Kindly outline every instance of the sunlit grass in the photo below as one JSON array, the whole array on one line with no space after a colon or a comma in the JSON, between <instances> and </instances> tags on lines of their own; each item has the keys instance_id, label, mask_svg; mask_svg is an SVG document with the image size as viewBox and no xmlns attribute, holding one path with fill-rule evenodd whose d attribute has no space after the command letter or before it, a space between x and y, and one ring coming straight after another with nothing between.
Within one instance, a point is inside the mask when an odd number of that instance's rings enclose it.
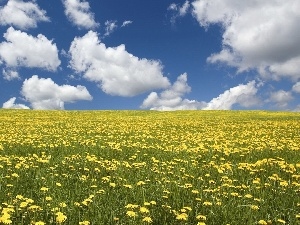
<instances>
[{"instance_id":1,"label":"sunlit grass","mask_svg":"<svg viewBox=\"0 0 300 225\"><path fill-rule=\"evenodd\" d=\"M196 225L213 224L217 225L266 224L300 224L300 113L253 111L191 111L169 112L141 111L42 111L0 110L0 203L0 224L72 224L102 224L191 224Z\"/></svg>"}]
</instances>

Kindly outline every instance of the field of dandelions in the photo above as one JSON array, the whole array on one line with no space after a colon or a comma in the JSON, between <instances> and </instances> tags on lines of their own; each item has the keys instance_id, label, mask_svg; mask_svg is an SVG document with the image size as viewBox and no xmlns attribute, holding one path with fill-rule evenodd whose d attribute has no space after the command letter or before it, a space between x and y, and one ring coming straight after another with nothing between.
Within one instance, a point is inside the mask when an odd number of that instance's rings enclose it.
<instances>
[{"instance_id":1,"label":"field of dandelions","mask_svg":"<svg viewBox=\"0 0 300 225\"><path fill-rule=\"evenodd\" d=\"M33 225L51 225L58 224L81 225L137 225L142 224L165 225L264 225L300 224L300 113L255 111L189 111L167 112L143 111L43 111L21 110L0 110L0 224Z\"/></svg>"}]
</instances>

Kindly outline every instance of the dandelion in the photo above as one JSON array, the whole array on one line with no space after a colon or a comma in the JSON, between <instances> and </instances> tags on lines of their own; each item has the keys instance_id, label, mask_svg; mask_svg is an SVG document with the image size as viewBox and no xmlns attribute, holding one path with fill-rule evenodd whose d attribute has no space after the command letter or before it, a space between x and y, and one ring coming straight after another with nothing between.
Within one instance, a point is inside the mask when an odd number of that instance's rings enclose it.
<instances>
[{"instance_id":1,"label":"dandelion","mask_svg":"<svg viewBox=\"0 0 300 225\"><path fill-rule=\"evenodd\" d=\"M186 221L188 219L188 215L185 213L180 213L182 214L178 214L176 217L177 220L182 220Z\"/></svg>"},{"instance_id":2,"label":"dandelion","mask_svg":"<svg viewBox=\"0 0 300 225\"><path fill-rule=\"evenodd\" d=\"M64 202L60 202L62 203L59 203L59 206L63 208L64 208L68 205Z\"/></svg>"},{"instance_id":3,"label":"dandelion","mask_svg":"<svg viewBox=\"0 0 300 225\"><path fill-rule=\"evenodd\" d=\"M259 208L260 207L256 205L252 205L249 207L253 210L258 210Z\"/></svg>"},{"instance_id":4,"label":"dandelion","mask_svg":"<svg viewBox=\"0 0 300 225\"><path fill-rule=\"evenodd\" d=\"M145 207L140 207L140 212L143 213L149 213L149 210Z\"/></svg>"},{"instance_id":5,"label":"dandelion","mask_svg":"<svg viewBox=\"0 0 300 225\"><path fill-rule=\"evenodd\" d=\"M149 223L153 222L151 217L144 217L142 221L148 223Z\"/></svg>"},{"instance_id":6,"label":"dandelion","mask_svg":"<svg viewBox=\"0 0 300 225\"><path fill-rule=\"evenodd\" d=\"M36 221L34 225L45 225L45 223L41 221L38 221L37 223Z\"/></svg>"},{"instance_id":7,"label":"dandelion","mask_svg":"<svg viewBox=\"0 0 300 225\"><path fill-rule=\"evenodd\" d=\"M109 186L112 187L116 187L116 184L114 183L110 183Z\"/></svg>"},{"instance_id":8,"label":"dandelion","mask_svg":"<svg viewBox=\"0 0 300 225\"><path fill-rule=\"evenodd\" d=\"M126 212L126 215L130 217L136 217L137 213L136 215L136 212L130 210Z\"/></svg>"},{"instance_id":9,"label":"dandelion","mask_svg":"<svg viewBox=\"0 0 300 225\"><path fill-rule=\"evenodd\" d=\"M56 222L59 223L64 223L62 222L66 221L67 217L68 216L66 216L61 212L57 212L56 215Z\"/></svg>"},{"instance_id":10,"label":"dandelion","mask_svg":"<svg viewBox=\"0 0 300 225\"><path fill-rule=\"evenodd\" d=\"M205 201L204 203L203 201L203 205L206 206L212 206L212 203L210 202Z\"/></svg>"},{"instance_id":11,"label":"dandelion","mask_svg":"<svg viewBox=\"0 0 300 225\"><path fill-rule=\"evenodd\" d=\"M49 190L49 188L45 187L40 188L40 190L44 192L45 192Z\"/></svg>"},{"instance_id":12,"label":"dandelion","mask_svg":"<svg viewBox=\"0 0 300 225\"><path fill-rule=\"evenodd\" d=\"M197 225L206 225L206 223L202 222L198 222Z\"/></svg>"},{"instance_id":13,"label":"dandelion","mask_svg":"<svg viewBox=\"0 0 300 225\"><path fill-rule=\"evenodd\" d=\"M281 219L277 219L277 223L278 222L282 224L286 224L286 222L285 221Z\"/></svg>"},{"instance_id":14,"label":"dandelion","mask_svg":"<svg viewBox=\"0 0 300 225\"><path fill-rule=\"evenodd\" d=\"M91 223L88 221L83 221L78 223L80 224L78 225L89 225Z\"/></svg>"},{"instance_id":15,"label":"dandelion","mask_svg":"<svg viewBox=\"0 0 300 225\"><path fill-rule=\"evenodd\" d=\"M259 220L258 223L260 225L267 225L268 223L264 220Z\"/></svg>"},{"instance_id":16,"label":"dandelion","mask_svg":"<svg viewBox=\"0 0 300 225\"><path fill-rule=\"evenodd\" d=\"M198 215L197 214L196 219L205 221L206 220L206 216L202 215Z\"/></svg>"}]
</instances>

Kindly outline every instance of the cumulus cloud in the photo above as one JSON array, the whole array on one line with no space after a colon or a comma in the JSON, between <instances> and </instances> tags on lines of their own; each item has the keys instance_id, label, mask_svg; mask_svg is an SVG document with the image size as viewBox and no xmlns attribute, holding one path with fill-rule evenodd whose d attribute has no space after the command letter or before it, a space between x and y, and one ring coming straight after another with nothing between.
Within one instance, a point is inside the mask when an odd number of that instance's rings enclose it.
<instances>
[{"instance_id":1,"label":"cumulus cloud","mask_svg":"<svg viewBox=\"0 0 300 225\"><path fill-rule=\"evenodd\" d=\"M70 67L78 73L83 73L83 77L90 81L98 83L100 88L106 93L111 95L126 96L133 96L155 89L165 88L168 87L169 83L168 79L162 75L162 66L160 62L155 60L150 60L143 58L141 59L127 52L124 45L122 45L113 48L104 46L106 45L100 42L96 32L90 31L82 37L76 37L71 44L69 51L71 58L70 63Z\"/></svg>"},{"instance_id":2,"label":"cumulus cloud","mask_svg":"<svg viewBox=\"0 0 300 225\"><path fill-rule=\"evenodd\" d=\"M50 21L48 17L46 15L46 11L43 10L39 8L39 7L34 0L32 1L25 2L22 0L9 0L5 6L1 7L0 8L0 24L3 25L12 25L20 29L26 29L33 28L37 27L37 23L40 22L46 22Z\"/></svg>"},{"instance_id":3,"label":"cumulus cloud","mask_svg":"<svg viewBox=\"0 0 300 225\"><path fill-rule=\"evenodd\" d=\"M256 96L258 89L254 80L245 85L241 84L235 87L231 88L218 96L218 97L212 99L203 109L210 110L230 110L236 104L238 104L244 107L249 107L257 105L261 102L259 100Z\"/></svg>"},{"instance_id":4,"label":"cumulus cloud","mask_svg":"<svg viewBox=\"0 0 300 225\"><path fill-rule=\"evenodd\" d=\"M90 10L90 6L88 2L84 0L62 0L65 8L65 14L71 23L72 23L78 27L78 28L91 29L98 27L100 25L95 21L94 16L94 15Z\"/></svg>"},{"instance_id":5,"label":"cumulus cloud","mask_svg":"<svg viewBox=\"0 0 300 225\"><path fill-rule=\"evenodd\" d=\"M113 21L109 20L111 21L106 21L105 24L105 28L106 32L105 32L104 36L108 36L118 28L116 27L118 27L116 23L118 21Z\"/></svg>"},{"instance_id":6,"label":"cumulus cloud","mask_svg":"<svg viewBox=\"0 0 300 225\"><path fill-rule=\"evenodd\" d=\"M10 81L16 79L20 79L19 73L16 71L8 69L10 70L7 70L4 69L2 70L4 79Z\"/></svg>"},{"instance_id":7,"label":"cumulus cloud","mask_svg":"<svg viewBox=\"0 0 300 225\"><path fill-rule=\"evenodd\" d=\"M184 73L177 78L176 82L171 86L167 89L163 91L159 94L156 92L151 92L148 96L143 102L141 106L141 108L149 108L152 110L194 110L203 108L207 104L204 102L199 102L195 100L184 99L183 96L191 91L190 87L187 83L187 75L188 74Z\"/></svg>"},{"instance_id":8,"label":"cumulus cloud","mask_svg":"<svg viewBox=\"0 0 300 225\"><path fill-rule=\"evenodd\" d=\"M28 109L30 108L23 104L15 104L16 98L17 97L13 97L11 98L6 102L4 103L3 104L2 108L9 109Z\"/></svg>"},{"instance_id":9,"label":"cumulus cloud","mask_svg":"<svg viewBox=\"0 0 300 225\"><path fill-rule=\"evenodd\" d=\"M282 108L286 108L291 100L293 100L293 97L291 92L282 90L278 90L280 91L277 91L270 93L270 97L268 101L270 101L276 104L277 107Z\"/></svg>"},{"instance_id":10,"label":"cumulus cloud","mask_svg":"<svg viewBox=\"0 0 300 225\"><path fill-rule=\"evenodd\" d=\"M223 49L218 53L212 54L207 60L211 63L215 63L220 62L237 68L238 72L241 72L253 69L257 70L263 77L277 80L283 77L287 77L296 80L300 78L300 67L298 66L300 62L300 32L299 25L300 13L298 9L300 8L300 1L296 0L284 1L279 0L271 1L264 0L260 1L252 0L245 1L235 0L196 0L192 3L193 9L193 14L198 21L200 25L206 28L211 24L221 24L224 30L223 37Z\"/></svg>"},{"instance_id":11,"label":"cumulus cloud","mask_svg":"<svg viewBox=\"0 0 300 225\"><path fill-rule=\"evenodd\" d=\"M173 23L173 25L178 17L182 17L186 15L188 12L190 8L190 3L189 1L185 1L185 3L181 6L180 6L177 4L173 3L169 5L168 10L173 12L173 14L171 18L171 23Z\"/></svg>"},{"instance_id":12,"label":"cumulus cloud","mask_svg":"<svg viewBox=\"0 0 300 225\"><path fill-rule=\"evenodd\" d=\"M33 109L64 109L64 103L72 103L79 100L92 100L92 96L89 93L86 87L78 85L78 86L63 85L61 86L55 83L52 79L48 78L39 78L36 74L30 78L25 80L22 87L21 93L24 97L26 101L30 102Z\"/></svg>"},{"instance_id":13,"label":"cumulus cloud","mask_svg":"<svg viewBox=\"0 0 300 225\"><path fill-rule=\"evenodd\" d=\"M60 64L61 63L58 57L58 50L56 46L52 41L47 39L44 35L40 34L36 37L31 36L24 32L15 29L11 27L9 27L4 35L5 41L0 44L0 62L4 62L7 67L17 67L42 68L51 71L55 71Z\"/></svg>"}]
</instances>

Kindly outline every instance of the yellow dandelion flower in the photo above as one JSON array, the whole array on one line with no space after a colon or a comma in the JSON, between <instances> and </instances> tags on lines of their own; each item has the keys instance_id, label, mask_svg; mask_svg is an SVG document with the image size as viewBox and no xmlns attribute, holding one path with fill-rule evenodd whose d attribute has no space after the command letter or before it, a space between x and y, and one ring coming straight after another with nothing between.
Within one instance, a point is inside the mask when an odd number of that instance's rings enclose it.
<instances>
[{"instance_id":1,"label":"yellow dandelion flower","mask_svg":"<svg viewBox=\"0 0 300 225\"><path fill-rule=\"evenodd\" d=\"M50 189L46 187L42 187L41 189L40 187L40 190L45 192L49 190Z\"/></svg>"},{"instance_id":2,"label":"yellow dandelion flower","mask_svg":"<svg viewBox=\"0 0 300 225\"><path fill-rule=\"evenodd\" d=\"M114 183L110 183L109 186L114 187L116 187L116 184Z\"/></svg>"},{"instance_id":3,"label":"yellow dandelion flower","mask_svg":"<svg viewBox=\"0 0 300 225\"><path fill-rule=\"evenodd\" d=\"M59 223L64 223L62 222L66 221L67 217L68 216L66 216L61 212L57 212L56 215L56 222Z\"/></svg>"},{"instance_id":4,"label":"yellow dandelion flower","mask_svg":"<svg viewBox=\"0 0 300 225\"><path fill-rule=\"evenodd\" d=\"M59 206L63 208L67 206L68 205L64 202L60 202L62 203L59 203Z\"/></svg>"},{"instance_id":5,"label":"yellow dandelion flower","mask_svg":"<svg viewBox=\"0 0 300 225\"><path fill-rule=\"evenodd\" d=\"M145 207L140 207L140 212L143 213L149 213L149 210Z\"/></svg>"},{"instance_id":6,"label":"yellow dandelion flower","mask_svg":"<svg viewBox=\"0 0 300 225\"><path fill-rule=\"evenodd\" d=\"M268 223L264 220L259 220L258 223L260 225L267 225Z\"/></svg>"},{"instance_id":7,"label":"yellow dandelion flower","mask_svg":"<svg viewBox=\"0 0 300 225\"><path fill-rule=\"evenodd\" d=\"M144 217L142 221L148 223L149 223L153 222L151 217Z\"/></svg>"},{"instance_id":8,"label":"yellow dandelion flower","mask_svg":"<svg viewBox=\"0 0 300 225\"><path fill-rule=\"evenodd\" d=\"M182 214L178 214L176 217L177 220L182 220L186 221L188 219L188 215L185 213L180 213Z\"/></svg>"},{"instance_id":9,"label":"yellow dandelion flower","mask_svg":"<svg viewBox=\"0 0 300 225\"><path fill-rule=\"evenodd\" d=\"M135 214L137 213L131 210L130 210L126 212L126 215L130 217L136 217L137 214Z\"/></svg>"},{"instance_id":10,"label":"yellow dandelion flower","mask_svg":"<svg viewBox=\"0 0 300 225\"><path fill-rule=\"evenodd\" d=\"M206 220L206 216L202 215L198 215L197 214L196 219L200 220L204 220L205 221Z\"/></svg>"},{"instance_id":11,"label":"yellow dandelion flower","mask_svg":"<svg viewBox=\"0 0 300 225\"><path fill-rule=\"evenodd\" d=\"M36 221L34 225L45 225L45 223L41 221L38 221L37 223Z\"/></svg>"},{"instance_id":12,"label":"yellow dandelion flower","mask_svg":"<svg viewBox=\"0 0 300 225\"><path fill-rule=\"evenodd\" d=\"M88 221L83 221L78 223L80 224L78 225L89 225L91 223Z\"/></svg>"},{"instance_id":13,"label":"yellow dandelion flower","mask_svg":"<svg viewBox=\"0 0 300 225\"><path fill-rule=\"evenodd\" d=\"M197 225L207 225L203 222L198 222Z\"/></svg>"},{"instance_id":14,"label":"yellow dandelion flower","mask_svg":"<svg viewBox=\"0 0 300 225\"><path fill-rule=\"evenodd\" d=\"M286 222L284 220L280 219L279 219L276 221L282 224L286 224Z\"/></svg>"},{"instance_id":15,"label":"yellow dandelion flower","mask_svg":"<svg viewBox=\"0 0 300 225\"><path fill-rule=\"evenodd\" d=\"M249 207L253 210L258 210L259 208L260 207L256 205L252 205Z\"/></svg>"}]
</instances>

